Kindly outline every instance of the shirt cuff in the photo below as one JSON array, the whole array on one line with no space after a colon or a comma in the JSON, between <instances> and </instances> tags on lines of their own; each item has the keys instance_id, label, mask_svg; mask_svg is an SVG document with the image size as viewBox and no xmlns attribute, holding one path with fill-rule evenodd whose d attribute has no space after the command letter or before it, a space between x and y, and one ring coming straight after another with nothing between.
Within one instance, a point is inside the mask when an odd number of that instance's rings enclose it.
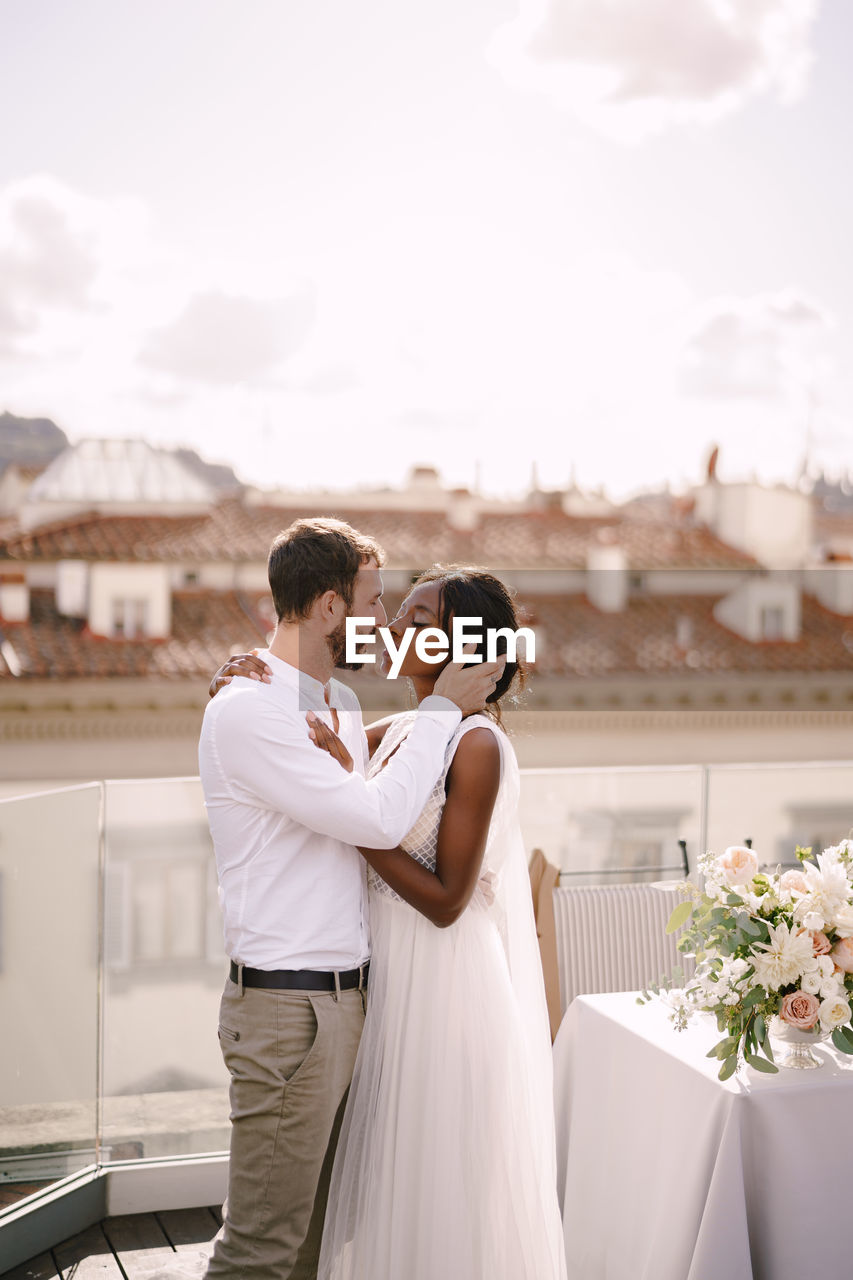
<instances>
[{"instance_id":1,"label":"shirt cuff","mask_svg":"<svg viewBox=\"0 0 853 1280\"><path fill-rule=\"evenodd\" d=\"M458 706L449 699L442 696L433 694L423 699L418 705L418 717L424 716L440 725L451 735L461 722L462 714Z\"/></svg>"}]
</instances>

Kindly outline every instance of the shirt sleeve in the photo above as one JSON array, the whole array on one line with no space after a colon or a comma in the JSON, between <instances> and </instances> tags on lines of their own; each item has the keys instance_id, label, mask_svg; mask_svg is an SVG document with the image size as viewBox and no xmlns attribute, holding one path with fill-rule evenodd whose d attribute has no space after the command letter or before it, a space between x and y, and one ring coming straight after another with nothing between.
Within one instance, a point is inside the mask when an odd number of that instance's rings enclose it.
<instances>
[{"instance_id":1,"label":"shirt sleeve","mask_svg":"<svg viewBox=\"0 0 853 1280\"><path fill-rule=\"evenodd\" d=\"M228 700L208 727L210 746L218 759L218 769L231 799L276 811L314 831L356 845L386 849L398 845L416 821L442 769L446 747L462 718L459 709L448 700L434 695L424 699L405 742L376 776L368 780L355 770L350 773L308 738L308 726L301 713L291 715L280 707L257 703L249 710L237 699Z\"/></svg>"}]
</instances>

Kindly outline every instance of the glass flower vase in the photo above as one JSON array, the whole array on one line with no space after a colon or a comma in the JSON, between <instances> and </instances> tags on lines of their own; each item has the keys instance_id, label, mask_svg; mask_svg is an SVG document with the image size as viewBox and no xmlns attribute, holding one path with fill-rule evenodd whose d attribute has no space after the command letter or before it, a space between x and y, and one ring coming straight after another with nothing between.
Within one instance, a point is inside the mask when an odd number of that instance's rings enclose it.
<instances>
[{"instance_id":1,"label":"glass flower vase","mask_svg":"<svg viewBox=\"0 0 853 1280\"><path fill-rule=\"evenodd\" d=\"M776 1015L770 1020L769 1033L774 1044L783 1047L782 1055L776 1057L777 1066L797 1070L809 1070L824 1066L824 1060L815 1056L812 1052L813 1046L825 1042L830 1036L832 1031L822 1029L819 1022L812 1030L802 1030L792 1026Z\"/></svg>"}]
</instances>

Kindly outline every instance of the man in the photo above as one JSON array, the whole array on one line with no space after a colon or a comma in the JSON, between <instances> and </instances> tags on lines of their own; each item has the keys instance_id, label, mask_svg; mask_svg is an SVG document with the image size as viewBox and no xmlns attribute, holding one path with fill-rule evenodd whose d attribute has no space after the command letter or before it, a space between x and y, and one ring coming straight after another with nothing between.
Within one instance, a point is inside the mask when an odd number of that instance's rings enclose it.
<instances>
[{"instance_id":1,"label":"man","mask_svg":"<svg viewBox=\"0 0 853 1280\"><path fill-rule=\"evenodd\" d=\"M448 665L436 684L435 695L422 701L412 731L377 778L364 779L367 749L357 697L331 675L344 660L346 616L368 617L383 626L381 566L385 557L377 544L340 521L299 520L274 541L269 558L269 581L279 624L269 648L258 655L273 679L235 680L207 706L199 749L200 771L216 854L230 971L221 1005L219 1039L231 1079L232 1138L225 1220L207 1271L209 1280L283 1280L315 1276L335 1142L362 1028L369 944L364 864L354 846L395 847L414 824L443 765L445 748L463 713L479 708L495 686L503 664ZM310 740L308 719L314 715L335 727L356 763L350 774Z\"/></svg>"}]
</instances>

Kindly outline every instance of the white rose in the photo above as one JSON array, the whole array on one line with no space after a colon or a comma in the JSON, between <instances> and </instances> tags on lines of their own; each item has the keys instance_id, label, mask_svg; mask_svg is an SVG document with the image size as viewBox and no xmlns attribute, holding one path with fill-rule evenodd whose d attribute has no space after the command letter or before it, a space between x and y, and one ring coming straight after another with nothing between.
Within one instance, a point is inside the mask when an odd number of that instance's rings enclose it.
<instances>
[{"instance_id":1,"label":"white rose","mask_svg":"<svg viewBox=\"0 0 853 1280\"><path fill-rule=\"evenodd\" d=\"M818 932L823 930L824 924L823 918L817 911L808 911L805 915L802 921L803 927L810 931Z\"/></svg>"},{"instance_id":2,"label":"white rose","mask_svg":"<svg viewBox=\"0 0 853 1280\"><path fill-rule=\"evenodd\" d=\"M818 992L822 999L829 999L838 997L847 999L846 990L842 984L838 982L837 978L833 977L822 982Z\"/></svg>"},{"instance_id":3,"label":"white rose","mask_svg":"<svg viewBox=\"0 0 853 1280\"><path fill-rule=\"evenodd\" d=\"M802 991L811 994L818 994L821 990L822 979L819 971L815 971L804 974L800 982L800 987Z\"/></svg>"},{"instance_id":4,"label":"white rose","mask_svg":"<svg viewBox=\"0 0 853 1280\"><path fill-rule=\"evenodd\" d=\"M850 1019L851 1013L848 1001L844 997L834 996L823 1000L820 1005L819 1014L820 1023L824 1030L832 1030L844 1024Z\"/></svg>"},{"instance_id":5,"label":"white rose","mask_svg":"<svg viewBox=\"0 0 853 1280\"><path fill-rule=\"evenodd\" d=\"M853 936L853 905L848 904L843 906L835 913L834 926L836 934L842 938L847 938Z\"/></svg>"}]
</instances>

